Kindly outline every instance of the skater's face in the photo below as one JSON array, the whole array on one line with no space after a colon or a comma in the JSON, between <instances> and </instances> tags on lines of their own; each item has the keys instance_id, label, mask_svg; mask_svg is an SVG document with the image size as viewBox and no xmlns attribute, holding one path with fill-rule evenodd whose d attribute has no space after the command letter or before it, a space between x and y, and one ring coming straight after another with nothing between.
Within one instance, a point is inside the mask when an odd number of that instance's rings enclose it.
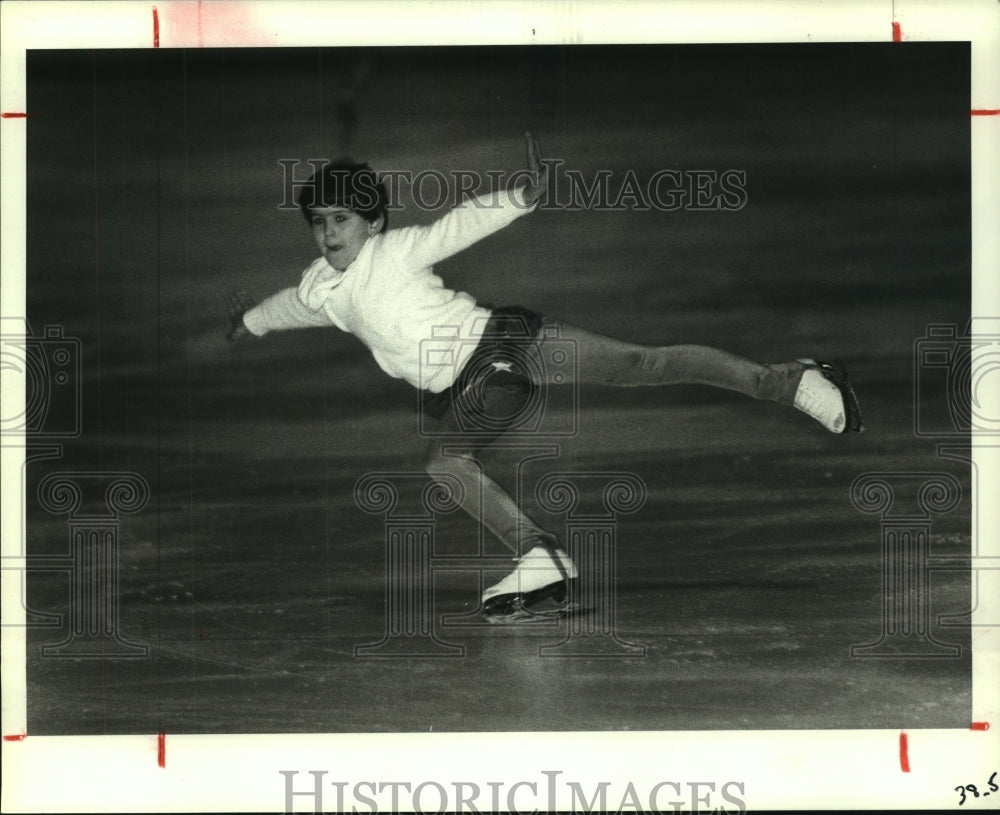
<instances>
[{"instance_id":1,"label":"skater's face","mask_svg":"<svg viewBox=\"0 0 1000 815\"><path fill-rule=\"evenodd\" d=\"M336 206L312 208L310 218L314 239L319 250L323 256L332 267L341 271L345 269L354 261L369 238L381 229L381 217L373 222L369 222L356 212L344 207Z\"/></svg>"}]
</instances>

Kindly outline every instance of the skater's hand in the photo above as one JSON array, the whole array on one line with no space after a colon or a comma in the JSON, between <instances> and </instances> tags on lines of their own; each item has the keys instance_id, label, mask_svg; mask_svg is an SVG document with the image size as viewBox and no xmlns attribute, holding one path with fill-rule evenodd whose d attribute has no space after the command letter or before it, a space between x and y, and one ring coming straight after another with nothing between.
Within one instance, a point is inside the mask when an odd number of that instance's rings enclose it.
<instances>
[{"instance_id":1,"label":"skater's hand","mask_svg":"<svg viewBox=\"0 0 1000 815\"><path fill-rule=\"evenodd\" d=\"M534 182L529 181L523 192L526 204L533 205L547 187L548 181L548 165L542 161L540 146L530 131L525 131L524 135L526 140L528 169L534 178Z\"/></svg>"},{"instance_id":2,"label":"skater's hand","mask_svg":"<svg viewBox=\"0 0 1000 815\"><path fill-rule=\"evenodd\" d=\"M228 305L230 329L226 336L227 341L235 341L251 334L243 321L243 315L256 304L253 300L245 291L236 291L230 293L228 297Z\"/></svg>"}]
</instances>

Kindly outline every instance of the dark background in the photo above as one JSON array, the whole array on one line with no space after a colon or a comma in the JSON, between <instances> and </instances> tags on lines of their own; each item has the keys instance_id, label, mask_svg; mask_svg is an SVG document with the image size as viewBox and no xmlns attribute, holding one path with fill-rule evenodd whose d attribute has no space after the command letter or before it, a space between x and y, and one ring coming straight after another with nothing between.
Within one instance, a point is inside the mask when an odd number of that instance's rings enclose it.
<instances>
[{"instance_id":1,"label":"dark background","mask_svg":"<svg viewBox=\"0 0 1000 815\"><path fill-rule=\"evenodd\" d=\"M57 325L82 343L81 435L64 440L64 457L28 468L28 552L55 555L67 549L67 518L49 514L33 500L38 480L53 471L133 471L151 486L147 509L121 520L121 634L152 649L141 660L40 658L39 647L63 639L66 630L33 629L28 639L29 731L36 734L186 732L968 727L971 693L968 630L937 625L938 614L960 614L971 605L968 573L934 572L930 581L933 636L965 647L959 660L855 659L849 646L875 641L881 629L880 520L851 506L849 486L862 472L946 471L959 478L966 496L957 511L933 519L934 554L969 553L969 466L936 456L937 439L914 433L914 399L921 398L947 430L944 387L914 367L914 346L932 323L965 326L970 311L969 52L967 43L29 52L27 295L31 328ZM523 166L522 130L534 130L546 154L590 178L600 169L647 178L659 169L746 171L747 206L736 212L539 211L436 267L449 284L489 303L518 303L636 343L709 343L764 361L842 355L852 374L870 428L863 436L833 437L799 413L696 386L644 392L589 388L579 394L580 434L559 440L559 459L526 468L527 479L549 470L633 472L649 489L645 507L617 522L617 628L620 639L648 646L642 660L564 660L537 656L552 634L534 629L467 628L440 633L466 646L465 659L362 660L353 646L380 639L384 625L384 527L354 504L353 485L364 473L418 471L422 453L410 386L384 376L359 342L332 329L294 332L236 346L226 344L225 292L241 286L261 297L295 282L316 251L298 211L280 208L286 191L279 160L353 156L380 170L515 170ZM474 611L479 589L474 571L437 574L434 599L442 613ZM437 553L475 554L479 535L470 519L448 514L436 526ZM28 598L33 611L66 613L66 575L32 573ZM518 452L500 451L493 465L512 489ZM411 205L391 215L394 227L435 218Z\"/></svg>"}]
</instances>

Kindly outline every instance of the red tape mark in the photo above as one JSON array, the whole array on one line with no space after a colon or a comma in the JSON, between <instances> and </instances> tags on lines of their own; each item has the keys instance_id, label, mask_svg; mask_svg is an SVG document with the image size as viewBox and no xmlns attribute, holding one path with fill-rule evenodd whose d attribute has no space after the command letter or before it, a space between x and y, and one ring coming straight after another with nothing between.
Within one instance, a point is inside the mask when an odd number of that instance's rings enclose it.
<instances>
[{"instance_id":1,"label":"red tape mark","mask_svg":"<svg viewBox=\"0 0 1000 815\"><path fill-rule=\"evenodd\" d=\"M901 732L899 739L899 756L901 771L909 774L910 770L908 755L908 738L906 732Z\"/></svg>"},{"instance_id":2,"label":"red tape mark","mask_svg":"<svg viewBox=\"0 0 1000 815\"><path fill-rule=\"evenodd\" d=\"M158 766L161 768L165 768L166 758L166 737L165 733L161 731L158 736L157 740L158 752Z\"/></svg>"},{"instance_id":3,"label":"red tape mark","mask_svg":"<svg viewBox=\"0 0 1000 815\"><path fill-rule=\"evenodd\" d=\"M28 114L25 112L4 112L0 114L3 119L27 118Z\"/></svg>"},{"instance_id":4,"label":"red tape mark","mask_svg":"<svg viewBox=\"0 0 1000 815\"><path fill-rule=\"evenodd\" d=\"M17 742L25 740L27 738L27 734L23 731L21 734L15 735L7 735L3 736L3 740L9 742Z\"/></svg>"},{"instance_id":5,"label":"red tape mark","mask_svg":"<svg viewBox=\"0 0 1000 815\"><path fill-rule=\"evenodd\" d=\"M1000 115L1000 109L972 109L970 112L971 115L976 116L993 116Z\"/></svg>"},{"instance_id":6,"label":"red tape mark","mask_svg":"<svg viewBox=\"0 0 1000 815\"><path fill-rule=\"evenodd\" d=\"M990 728L990 724L987 722L973 722L970 726L970 730L979 731L988 731Z\"/></svg>"},{"instance_id":7,"label":"red tape mark","mask_svg":"<svg viewBox=\"0 0 1000 815\"><path fill-rule=\"evenodd\" d=\"M894 42L902 42L902 34L901 27L900 23L893 21L892 24L892 36Z\"/></svg>"},{"instance_id":8,"label":"red tape mark","mask_svg":"<svg viewBox=\"0 0 1000 815\"><path fill-rule=\"evenodd\" d=\"M159 48L159 20L157 7L153 6L152 10L153 26L153 48Z\"/></svg>"}]
</instances>

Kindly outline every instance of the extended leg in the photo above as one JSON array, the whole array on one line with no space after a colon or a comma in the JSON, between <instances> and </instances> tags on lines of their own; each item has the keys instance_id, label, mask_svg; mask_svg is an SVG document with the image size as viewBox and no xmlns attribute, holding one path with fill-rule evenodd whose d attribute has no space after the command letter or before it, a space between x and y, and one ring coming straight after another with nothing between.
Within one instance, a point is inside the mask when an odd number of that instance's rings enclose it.
<instances>
[{"instance_id":1,"label":"extended leg","mask_svg":"<svg viewBox=\"0 0 1000 815\"><path fill-rule=\"evenodd\" d=\"M559 337L574 342L577 354L579 382L583 383L624 387L659 386L685 384L700 384L737 391L753 398L770 400L792 405L800 378L807 365L797 361L770 365L758 363L724 350L698 345L643 346L596 334L566 323L561 323Z\"/></svg>"},{"instance_id":2,"label":"extended leg","mask_svg":"<svg viewBox=\"0 0 1000 815\"><path fill-rule=\"evenodd\" d=\"M596 334L569 324L561 323L559 341L571 340L575 345L578 367L578 378L581 383L625 387L659 386L683 384L701 384L735 391L756 399L767 400L794 407L806 413L833 432L840 433L847 429L859 431L863 429L859 407L841 364L831 365L805 360L762 364L720 349L697 345L643 346ZM540 369L544 375L553 374L546 382L568 381L565 366L545 366L544 339Z\"/></svg>"}]
</instances>

